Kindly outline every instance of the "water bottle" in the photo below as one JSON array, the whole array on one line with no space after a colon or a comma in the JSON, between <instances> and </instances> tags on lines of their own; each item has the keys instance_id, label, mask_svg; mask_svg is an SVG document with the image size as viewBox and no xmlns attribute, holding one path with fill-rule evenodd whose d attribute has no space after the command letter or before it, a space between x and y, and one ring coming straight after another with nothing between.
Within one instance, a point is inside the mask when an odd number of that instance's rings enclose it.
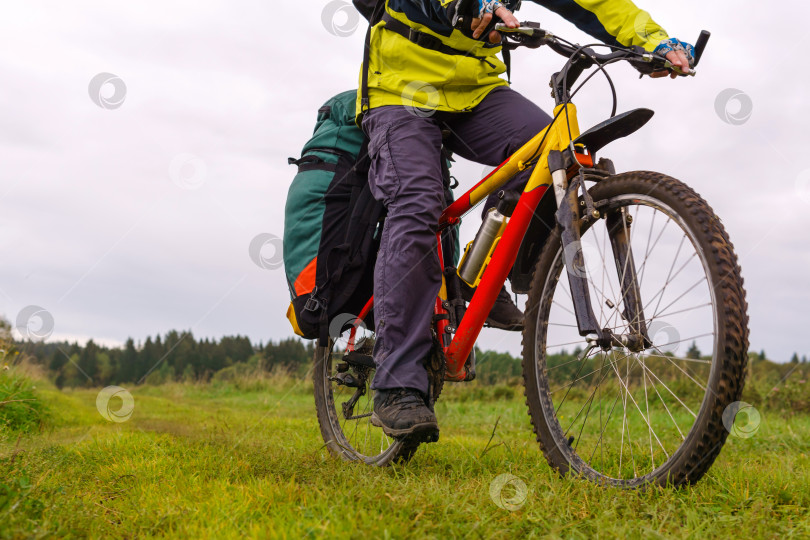
<instances>
[{"instance_id":1,"label":"water bottle","mask_svg":"<svg viewBox=\"0 0 810 540\"><path fill-rule=\"evenodd\" d=\"M499 195L500 201L497 207L490 209L484 218L480 228L473 241L468 244L459 266L458 275L468 284L473 287L477 286L480 277L506 226L518 200L518 195L513 192L500 191Z\"/></svg>"}]
</instances>

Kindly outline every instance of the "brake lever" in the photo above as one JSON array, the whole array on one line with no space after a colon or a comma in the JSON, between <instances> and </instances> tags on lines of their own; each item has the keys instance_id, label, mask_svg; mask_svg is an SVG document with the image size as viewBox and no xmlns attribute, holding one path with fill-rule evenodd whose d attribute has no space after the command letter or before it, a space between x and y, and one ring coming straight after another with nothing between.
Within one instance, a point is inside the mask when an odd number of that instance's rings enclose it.
<instances>
[{"instance_id":1,"label":"brake lever","mask_svg":"<svg viewBox=\"0 0 810 540\"><path fill-rule=\"evenodd\" d=\"M679 76L695 76L696 72L694 68L690 68L690 72L684 72L680 67L673 64L666 58L652 53L645 53L640 56L640 59L647 63L651 64L656 60L663 62L663 66L659 69L651 65L649 66L650 72L648 73L641 73L640 78L645 74L649 75L654 72L667 70Z\"/></svg>"},{"instance_id":2,"label":"brake lever","mask_svg":"<svg viewBox=\"0 0 810 540\"><path fill-rule=\"evenodd\" d=\"M537 37L535 38L551 36L550 34L544 30L541 29L538 23L522 22L519 27L515 28L510 27L503 23L499 23L495 25L494 30L498 31L505 34L522 34L531 37Z\"/></svg>"},{"instance_id":3,"label":"brake lever","mask_svg":"<svg viewBox=\"0 0 810 540\"><path fill-rule=\"evenodd\" d=\"M690 76L694 77L696 75L696 71L691 67L689 72L684 72L680 67L676 66L667 60L665 65L667 69L668 69L679 76Z\"/></svg>"},{"instance_id":4,"label":"brake lever","mask_svg":"<svg viewBox=\"0 0 810 540\"><path fill-rule=\"evenodd\" d=\"M526 47L532 49L538 48L548 43L553 37L550 33L540 28L539 23L524 22L517 28L511 28L500 22L495 28L501 35L503 39L502 45L510 50L514 50L520 47Z\"/></svg>"}]
</instances>

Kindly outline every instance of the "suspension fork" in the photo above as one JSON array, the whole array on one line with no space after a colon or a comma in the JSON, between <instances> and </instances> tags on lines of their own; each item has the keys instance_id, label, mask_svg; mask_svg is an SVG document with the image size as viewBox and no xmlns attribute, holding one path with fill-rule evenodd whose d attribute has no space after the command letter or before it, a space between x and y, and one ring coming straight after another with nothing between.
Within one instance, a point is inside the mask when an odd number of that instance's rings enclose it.
<instances>
[{"instance_id":1,"label":"suspension fork","mask_svg":"<svg viewBox=\"0 0 810 540\"><path fill-rule=\"evenodd\" d=\"M578 161L558 150L549 153L549 168L551 172L558 209L555 216L562 230L561 236L564 260L567 271L578 329L581 336L596 334L598 344L604 348L619 344L640 350L651 345L647 330L637 273L630 241L631 216L623 209L609 213L606 217L608 232L621 287L621 292L624 309L622 315L629 326L629 335L615 336L607 329L601 329L595 317L588 287L587 274L581 241L579 197L576 189L569 189L568 182L569 163L578 166Z\"/></svg>"},{"instance_id":2,"label":"suspension fork","mask_svg":"<svg viewBox=\"0 0 810 540\"><path fill-rule=\"evenodd\" d=\"M623 317L629 326L631 337L641 341L645 349L651 345L646 323L637 272L630 241L630 233L632 217L624 208L608 213L606 217L608 231L621 288L621 296L624 307Z\"/></svg>"},{"instance_id":3,"label":"suspension fork","mask_svg":"<svg viewBox=\"0 0 810 540\"><path fill-rule=\"evenodd\" d=\"M555 215L556 219L562 230L561 237L565 266L567 271L578 329L581 336L596 334L601 342L605 337L596 320L590 298L585 263L581 245L581 237L579 224L580 214L577 190L568 188L568 169L566 157L562 151L550 151L548 158L549 169L551 173L558 210Z\"/></svg>"}]
</instances>

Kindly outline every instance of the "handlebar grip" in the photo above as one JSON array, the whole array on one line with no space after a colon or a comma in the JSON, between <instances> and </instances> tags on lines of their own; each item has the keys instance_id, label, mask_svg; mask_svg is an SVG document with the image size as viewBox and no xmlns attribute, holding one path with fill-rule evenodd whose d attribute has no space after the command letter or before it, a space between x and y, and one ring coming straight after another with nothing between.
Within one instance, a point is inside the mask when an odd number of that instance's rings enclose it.
<instances>
[{"instance_id":1,"label":"handlebar grip","mask_svg":"<svg viewBox=\"0 0 810 540\"><path fill-rule=\"evenodd\" d=\"M711 35L710 31L702 30L700 35L695 45L695 65L696 67L700 60L707 43Z\"/></svg>"}]
</instances>

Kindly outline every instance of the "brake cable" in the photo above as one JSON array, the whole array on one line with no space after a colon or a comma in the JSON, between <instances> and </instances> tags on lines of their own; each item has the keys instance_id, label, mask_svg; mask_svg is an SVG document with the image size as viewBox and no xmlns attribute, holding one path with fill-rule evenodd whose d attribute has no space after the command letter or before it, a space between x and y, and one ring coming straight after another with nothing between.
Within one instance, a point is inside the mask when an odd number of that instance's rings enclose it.
<instances>
[{"instance_id":1,"label":"brake cable","mask_svg":"<svg viewBox=\"0 0 810 540\"><path fill-rule=\"evenodd\" d=\"M590 80L596 74L601 71L605 76L611 89L612 101L611 118L615 116L617 109L617 93L613 82L605 67L616 62L630 59L621 57L613 58L601 62L595 58L591 57L597 69L588 75L566 98L563 104L565 106L557 112L550 123L549 127L555 123L564 109L566 113L566 121L569 138L571 137L570 120L568 116L567 105L571 103L573 98ZM599 43L595 43L578 46L563 38L556 36L550 36L555 40L571 48L576 48L573 54L571 54L559 74L565 76L570 68L575 57L581 53L583 49L594 47L606 47L614 51L620 51L644 58L644 54L629 48ZM536 151L532 156L523 163L525 169L534 164L539 155ZM568 93L567 78L563 78L563 95ZM538 146L538 151L542 146L548 134L547 130ZM518 41L515 48L523 45Z\"/></svg>"}]
</instances>

